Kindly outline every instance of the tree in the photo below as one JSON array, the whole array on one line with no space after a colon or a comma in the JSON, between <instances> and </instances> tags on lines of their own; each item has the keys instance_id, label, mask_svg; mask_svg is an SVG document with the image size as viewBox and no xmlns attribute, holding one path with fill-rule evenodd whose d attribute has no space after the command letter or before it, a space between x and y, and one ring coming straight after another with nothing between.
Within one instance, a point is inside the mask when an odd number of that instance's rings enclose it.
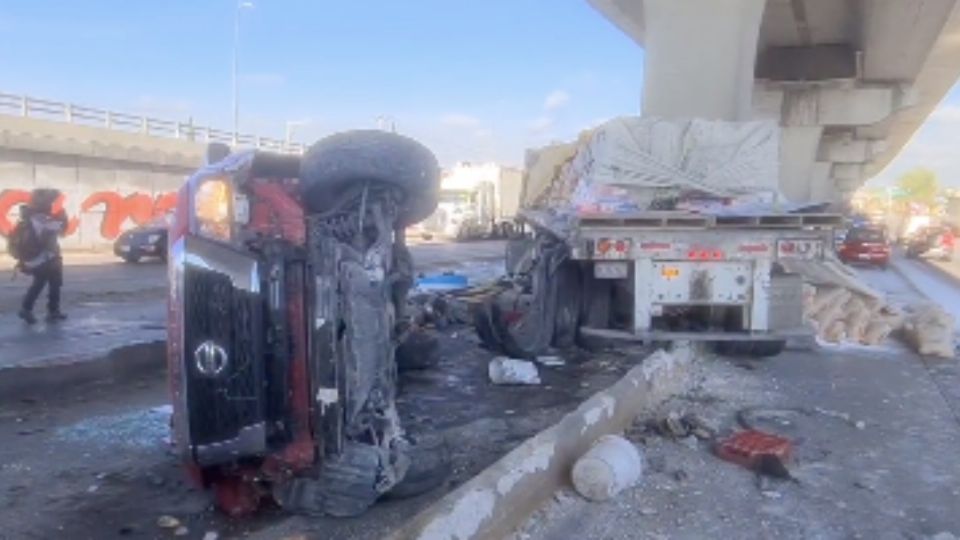
<instances>
[{"instance_id":1,"label":"tree","mask_svg":"<svg viewBox=\"0 0 960 540\"><path fill-rule=\"evenodd\" d=\"M939 183L936 174L931 170L924 168L918 168L907 172L898 178L897 182L898 194L898 198L907 202L920 203L930 206L936 203L939 192Z\"/></svg>"}]
</instances>

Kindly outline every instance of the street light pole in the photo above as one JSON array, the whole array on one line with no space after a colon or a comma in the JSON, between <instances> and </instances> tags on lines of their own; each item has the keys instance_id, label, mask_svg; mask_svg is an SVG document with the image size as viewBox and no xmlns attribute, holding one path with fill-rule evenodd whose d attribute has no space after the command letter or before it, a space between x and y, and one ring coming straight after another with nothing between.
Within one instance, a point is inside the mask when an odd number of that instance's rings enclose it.
<instances>
[{"instance_id":1,"label":"street light pole","mask_svg":"<svg viewBox=\"0 0 960 540\"><path fill-rule=\"evenodd\" d=\"M248 1L239 0L236 5L235 16L232 71L233 93L233 136L234 134L235 143L239 132L239 93L238 89L239 83L239 53L240 31L240 19L242 8L253 8L253 3Z\"/></svg>"}]
</instances>

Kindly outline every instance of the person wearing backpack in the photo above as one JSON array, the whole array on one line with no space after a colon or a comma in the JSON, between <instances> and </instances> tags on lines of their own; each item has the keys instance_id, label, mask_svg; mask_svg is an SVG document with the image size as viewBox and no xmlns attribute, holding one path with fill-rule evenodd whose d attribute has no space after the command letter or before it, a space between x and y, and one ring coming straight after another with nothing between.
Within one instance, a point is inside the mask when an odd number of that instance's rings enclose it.
<instances>
[{"instance_id":1,"label":"person wearing backpack","mask_svg":"<svg viewBox=\"0 0 960 540\"><path fill-rule=\"evenodd\" d=\"M20 218L11 236L10 247L11 253L18 262L16 267L23 273L32 276L33 280L24 297L19 314L20 318L30 325L38 322L33 313L33 307L43 290L47 288L48 297L47 310L47 321L54 322L64 320L67 316L60 310L60 292L63 280L63 270L59 242L59 237L65 233L68 220L65 211L53 212L53 206L60 193L55 190L39 189L33 191L29 204L20 207Z\"/></svg>"}]
</instances>

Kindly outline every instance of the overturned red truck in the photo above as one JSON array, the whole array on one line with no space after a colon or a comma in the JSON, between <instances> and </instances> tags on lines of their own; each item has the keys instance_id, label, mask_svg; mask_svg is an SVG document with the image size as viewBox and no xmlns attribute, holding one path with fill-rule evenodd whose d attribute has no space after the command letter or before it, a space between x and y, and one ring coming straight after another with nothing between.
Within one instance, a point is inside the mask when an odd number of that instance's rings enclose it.
<instances>
[{"instance_id":1,"label":"overturned red truck","mask_svg":"<svg viewBox=\"0 0 960 540\"><path fill-rule=\"evenodd\" d=\"M169 234L168 372L174 411L172 426L176 447L194 480L213 491L219 507L233 516L253 511L267 498L292 511L344 516L360 514L382 495L413 485L423 488L441 457L436 448L420 444L404 432L396 406L397 374L394 356L407 293L413 283L413 262L404 240L404 228L430 214L437 204L439 169L433 153L412 139L381 131L356 131L333 135L316 143L302 158L251 151L229 155L227 150L191 177L180 191L175 220Z\"/></svg>"}]
</instances>

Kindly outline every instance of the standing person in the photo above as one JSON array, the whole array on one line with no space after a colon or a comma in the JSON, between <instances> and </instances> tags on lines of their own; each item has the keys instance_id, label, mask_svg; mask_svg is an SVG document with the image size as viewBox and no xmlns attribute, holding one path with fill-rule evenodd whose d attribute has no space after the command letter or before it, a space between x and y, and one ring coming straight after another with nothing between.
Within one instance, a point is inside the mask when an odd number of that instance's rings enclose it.
<instances>
[{"instance_id":1,"label":"standing person","mask_svg":"<svg viewBox=\"0 0 960 540\"><path fill-rule=\"evenodd\" d=\"M33 313L34 304L46 286L48 295L47 312L47 321L54 322L63 320L67 317L60 309L60 294L63 278L62 258L60 253L59 238L65 233L68 220L65 211L53 212L53 206L59 195L59 191L47 189L37 189L32 193L29 205L21 207L21 220L17 227L21 229L17 235L19 267L22 272L32 276L33 280L24 297L19 315L27 324L34 324L37 320Z\"/></svg>"}]
</instances>

